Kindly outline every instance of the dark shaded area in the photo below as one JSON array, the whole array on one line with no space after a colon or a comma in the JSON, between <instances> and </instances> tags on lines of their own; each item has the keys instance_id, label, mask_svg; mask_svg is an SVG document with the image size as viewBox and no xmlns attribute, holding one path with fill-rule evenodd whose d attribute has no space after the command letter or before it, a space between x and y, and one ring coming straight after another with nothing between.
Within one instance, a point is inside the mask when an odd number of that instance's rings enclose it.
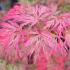
<instances>
[{"instance_id":1,"label":"dark shaded area","mask_svg":"<svg viewBox=\"0 0 70 70\"><path fill-rule=\"evenodd\" d=\"M70 49L70 48L66 42L66 47L68 52Z\"/></svg>"},{"instance_id":2,"label":"dark shaded area","mask_svg":"<svg viewBox=\"0 0 70 70\"><path fill-rule=\"evenodd\" d=\"M63 38L61 38L62 42L65 42L65 39Z\"/></svg>"},{"instance_id":3,"label":"dark shaded area","mask_svg":"<svg viewBox=\"0 0 70 70\"><path fill-rule=\"evenodd\" d=\"M16 21L16 22L19 26L23 23L25 22L21 21ZM22 28L23 30L23 27Z\"/></svg>"},{"instance_id":4,"label":"dark shaded area","mask_svg":"<svg viewBox=\"0 0 70 70\"><path fill-rule=\"evenodd\" d=\"M10 0L11 4L11 7L14 7L12 6L18 2L18 0Z\"/></svg>"},{"instance_id":5,"label":"dark shaded area","mask_svg":"<svg viewBox=\"0 0 70 70\"><path fill-rule=\"evenodd\" d=\"M33 64L34 63L33 58L34 60L34 51L31 56L29 54L27 58L28 58L28 64Z\"/></svg>"},{"instance_id":6,"label":"dark shaded area","mask_svg":"<svg viewBox=\"0 0 70 70\"><path fill-rule=\"evenodd\" d=\"M0 11L3 10L1 6L0 7Z\"/></svg>"},{"instance_id":7,"label":"dark shaded area","mask_svg":"<svg viewBox=\"0 0 70 70\"><path fill-rule=\"evenodd\" d=\"M4 28L2 27L4 26L0 26L0 29Z\"/></svg>"}]
</instances>

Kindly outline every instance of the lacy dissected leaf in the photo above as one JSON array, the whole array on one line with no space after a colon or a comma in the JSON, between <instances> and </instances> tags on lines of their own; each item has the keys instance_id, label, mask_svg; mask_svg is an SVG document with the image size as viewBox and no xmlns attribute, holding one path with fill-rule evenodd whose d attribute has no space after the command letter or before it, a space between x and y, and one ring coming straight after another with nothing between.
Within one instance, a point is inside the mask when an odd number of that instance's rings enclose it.
<instances>
[{"instance_id":1,"label":"lacy dissected leaf","mask_svg":"<svg viewBox=\"0 0 70 70\"><path fill-rule=\"evenodd\" d=\"M27 5L29 6L25 9L27 10L25 18L28 22L29 23L31 23L31 25L37 24L41 22L43 22L44 23L48 16L55 14L53 13L56 12L57 9L55 5L55 8L52 9L52 7L48 7L44 5L33 5L35 6ZM55 9L55 10L54 11L54 9ZM27 22L26 21L26 23L27 23Z\"/></svg>"},{"instance_id":2,"label":"lacy dissected leaf","mask_svg":"<svg viewBox=\"0 0 70 70\"><path fill-rule=\"evenodd\" d=\"M43 53L44 53L46 59L49 60L50 60L51 55L56 55L57 57L57 54L61 56L65 59L65 58L68 54L68 50L67 45L69 45L69 35L66 34L64 37L62 34L67 28L70 24L70 13L65 13L61 15L59 11L57 11L57 6L54 6L53 4L50 6L43 5L37 4L35 5L16 5L8 12L6 16L5 15L1 21L0 19L0 45L3 46L4 56L2 57L6 58L4 59L10 61L15 62L20 60L21 61L29 55L30 55L31 57L34 52L34 57L35 61L34 59L35 63L37 59L40 55L41 49L43 49ZM56 66L53 70L57 69L58 65L56 65ZM62 59L60 60L63 65L62 60L64 59ZM0 55L2 56L1 53ZM1 47L0 49L1 51ZM2 51L1 52L2 54Z\"/></svg>"},{"instance_id":3,"label":"lacy dissected leaf","mask_svg":"<svg viewBox=\"0 0 70 70\"><path fill-rule=\"evenodd\" d=\"M29 52L30 56L34 51L35 53L35 59L38 57L41 49L42 48L45 55L47 55L46 58L48 58L48 57L52 52L53 51L57 52L58 46L57 42L54 36L50 33L44 30L45 31L41 31L41 33L37 32L37 34L30 38L25 42L25 46L27 47L31 47L30 51ZM48 54L49 54L49 55L48 56Z\"/></svg>"},{"instance_id":4,"label":"lacy dissected leaf","mask_svg":"<svg viewBox=\"0 0 70 70\"><path fill-rule=\"evenodd\" d=\"M56 16L51 19L48 21L47 22L47 23L48 26L46 26L52 29L55 29L59 32L63 32L69 25L70 27L70 20L69 22L70 17L70 13L65 13L63 14L58 15L60 16ZM58 20L59 20L59 21L58 22Z\"/></svg>"},{"instance_id":5,"label":"lacy dissected leaf","mask_svg":"<svg viewBox=\"0 0 70 70\"><path fill-rule=\"evenodd\" d=\"M0 46L4 48L4 53L1 53L6 57L3 57L11 62L13 62L19 60L21 58L23 58L23 54L21 57L21 50L19 45L21 44L22 44L22 47L24 47L22 43L24 42L24 39L21 39L25 36L22 34L24 34L22 30L22 28L17 25L13 26L12 24L9 24L5 22L2 22L1 25L3 28L0 29L0 44L3 46ZM16 24L15 22L14 24ZM12 23L13 23L13 22L12 21ZM25 49L23 49L23 50L24 50ZM19 53L19 51L20 51L20 52ZM20 43L20 44L19 44L19 43Z\"/></svg>"}]
</instances>

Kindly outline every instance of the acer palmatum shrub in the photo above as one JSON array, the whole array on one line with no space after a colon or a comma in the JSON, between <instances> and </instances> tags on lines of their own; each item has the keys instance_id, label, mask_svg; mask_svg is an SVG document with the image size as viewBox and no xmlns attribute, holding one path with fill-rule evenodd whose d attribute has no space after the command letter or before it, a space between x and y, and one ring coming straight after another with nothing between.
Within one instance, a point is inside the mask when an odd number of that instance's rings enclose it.
<instances>
[{"instance_id":1,"label":"acer palmatum shrub","mask_svg":"<svg viewBox=\"0 0 70 70\"><path fill-rule=\"evenodd\" d=\"M61 11L58 11L57 6L52 4L50 6L38 4L32 5L22 5L18 4L16 5L11 9L9 11L0 21L0 58L5 60L11 63L15 63L20 62L22 63L27 62L24 64L27 64L28 63L29 65L34 64L36 64L36 69L39 70L59 70L57 69L64 70L65 68L67 69L69 70L69 67L70 65L68 64L67 68L66 68L65 64L67 60L68 62L70 57L69 58L70 52L69 54L70 48L69 42L70 33L69 35L70 18L70 13L61 13Z\"/></svg>"}]
</instances>

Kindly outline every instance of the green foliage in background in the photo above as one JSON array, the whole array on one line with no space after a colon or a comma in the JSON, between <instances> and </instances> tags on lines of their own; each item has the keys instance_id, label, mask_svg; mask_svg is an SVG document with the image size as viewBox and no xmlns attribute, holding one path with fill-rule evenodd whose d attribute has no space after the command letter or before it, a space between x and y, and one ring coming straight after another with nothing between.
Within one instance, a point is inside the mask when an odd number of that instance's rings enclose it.
<instances>
[{"instance_id":1,"label":"green foliage in background","mask_svg":"<svg viewBox=\"0 0 70 70\"><path fill-rule=\"evenodd\" d=\"M29 2L33 2L33 0L28 0Z\"/></svg>"},{"instance_id":2,"label":"green foliage in background","mask_svg":"<svg viewBox=\"0 0 70 70\"><path fill-rule=\"evenodd\" d=\"M70 4L65 4L61 6L60 9L62 12L70 12Z\"/></svg>"}]
</instances>

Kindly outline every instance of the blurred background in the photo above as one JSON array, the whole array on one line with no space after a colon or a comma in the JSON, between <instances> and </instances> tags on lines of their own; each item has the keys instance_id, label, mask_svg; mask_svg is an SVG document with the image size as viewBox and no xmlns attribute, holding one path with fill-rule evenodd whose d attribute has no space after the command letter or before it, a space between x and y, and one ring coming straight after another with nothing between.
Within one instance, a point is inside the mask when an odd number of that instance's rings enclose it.
<instances>
[{"instance_id":1,"label":"blurred background","mask_svg":"<svg viewBox=\"0 0 70 70\"><path fill-rule=\"evenodd\" d=\"M21 4L26 3L38 3L47 4L54 3L59 4L57 5L63 7L61 9L65 11L66 11L70 10L70 0L0 0L0 17L1 17L12 7L14 7L12 6L16 3L23 3Z\"/></svg>"}]
</instances>

